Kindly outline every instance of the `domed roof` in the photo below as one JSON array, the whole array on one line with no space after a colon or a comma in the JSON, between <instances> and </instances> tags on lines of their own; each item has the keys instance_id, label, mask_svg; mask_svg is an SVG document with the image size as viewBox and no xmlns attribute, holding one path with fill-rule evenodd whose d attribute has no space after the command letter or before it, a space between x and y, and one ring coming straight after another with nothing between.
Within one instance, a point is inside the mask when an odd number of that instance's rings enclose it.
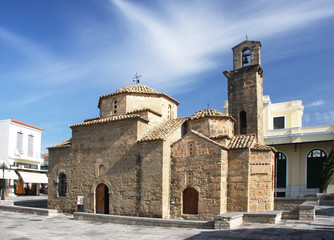
<instances>
[{"instance_id":1,"label":"domed roof","mask_svg":"<svg viewBox=\"0 0 334 240\"><path fill-rule=\"evenodd\" d=\"M193 115L191 116L191 120L204 118L208 117L219 118L230 118L230 117L217 110L208 108L197 112Z\"/></svg>"},{"instance_id":2,"label":"domed roof","mask_svg":"<svg viewBox=\"0 0 334 240\"><path fill-rule=\"evenodd\" d=\"M99 103L98 107L99 106L100 108L101 99L121 94L143 94L152 95L161 96L168 99L173 101L174 102L178 105L179 105L179 102L171 97L164 93L161 93L152 88L145 85L144 85L134 84L136 85L131 85L123 87L117 90L113 93L105 95L100 96Z\"/></svg>"},{"instance_id":3,"label":"domed roof","mask_svg":"<svg viewBox=\"0 0 334 240\"><path fill-rule=\"evenodd\" d=\"M112 94L129 93L148 93L155 94L159 93L154 89L145 85L139 85L135 84L137 85L132 85L126 86L117 90Z\"/></svg>"}]
</instances>

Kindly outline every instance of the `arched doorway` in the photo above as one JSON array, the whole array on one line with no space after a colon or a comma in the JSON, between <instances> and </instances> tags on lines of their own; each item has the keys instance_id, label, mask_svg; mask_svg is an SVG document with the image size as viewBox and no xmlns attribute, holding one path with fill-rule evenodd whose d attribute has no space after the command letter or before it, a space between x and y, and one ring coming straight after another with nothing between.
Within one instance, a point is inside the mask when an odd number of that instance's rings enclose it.
<instances>
[{"instance_id":1,"label":"arched doorway","mask_svg":"<svg viewBox=\"0 0 334 240\"><path fill-rule=\"evenodd\" d=\"M198 214L198 198L199 194L197 190L193 188L188 188L183 191L183 214Z\"/></svg>"},{"instance_id":2,"label":"arched doorway","mask_svg":"<svg viewBox=\"0 0 334 240\"><path fill-rule=\"evenodd\" d=\"M277 152L275 155L275 189L276 195L274 196L281 197L285 197L285 191L283 191L281 190L286 188L287 178L287 156L282 152ZM281 191L277 190L280 189Z\"/></svg>"},{"instance_id":3,"label":"arched doorway","mask_svg":"<svg viewBox=\"0 0 334 240\"><path fill-rule=\"evenodd\" d=\"M107 214L109 214L109 190L107 186L104 184L102 183L98 185L96 189L96 213Z\"/></svg>"},{"instance_id":4,"label":"arched doorway","mask_svg":"<svg viewBox=\"0 0 334 240\"><path fill-rule=\"evenodd\" d=\"M326 160L327 159L327 155L323 150L319 149L314 149L307 154L307 188L319 188L320 184L320 175L322 168L323 164Z\"/></svg>"}]
</instances>

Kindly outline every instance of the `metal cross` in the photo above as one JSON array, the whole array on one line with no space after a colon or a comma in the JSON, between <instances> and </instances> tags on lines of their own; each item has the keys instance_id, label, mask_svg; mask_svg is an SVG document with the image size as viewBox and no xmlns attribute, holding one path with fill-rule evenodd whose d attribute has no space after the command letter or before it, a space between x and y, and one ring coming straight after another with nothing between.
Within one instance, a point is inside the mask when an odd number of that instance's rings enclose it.
<instances>
[{"instance_id":1,"label":"metal cross","mask_svg":"<svg viewBox=\"0 0 334 240\"><path fill-rule=\"evenodd\" d=\"M140 82L140 77L142 77L142 75L138 75L137 71L136 73L132 79L133 79L133 83L134 82L137 84L141 83Z\"/></svg>"}]
</instances>

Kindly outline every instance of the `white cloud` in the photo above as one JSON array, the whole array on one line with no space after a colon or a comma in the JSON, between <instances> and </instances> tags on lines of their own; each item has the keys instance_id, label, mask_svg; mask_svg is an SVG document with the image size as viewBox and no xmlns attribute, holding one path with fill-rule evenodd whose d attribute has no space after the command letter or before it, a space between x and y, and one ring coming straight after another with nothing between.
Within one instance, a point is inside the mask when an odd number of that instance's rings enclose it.
<instances>
[{"instance_id":1,"label":"white cloud","mask_svg":"<svg viewBox=\"0 0 334 240\"><path fill-rule=\"evenodd\" d=\"M223 63L213 60L212 55L229 51L234 44L239 43L246 34L253 39L263 39L299 28L308 26L312 22L334 15L334 5L332 1L321 2L317 1L297 2L281 1L277 3L262 1L258 1L252 9L247 8L226 10L221 6L225 2L210 1L218 4L210 5L205 2L192 1L186 5L178 2L159 1L158 10L154 10L129 1L111 0L121 11L130 22L129 29L138 37L134 41L145 54L144 60L136 62L144 75L155 82L165 82L167 78L170 85L178 84L181 77L205 71ZM121 65L119 69L124 69Z\"/></svg>"},{"instance_id":2,"label":"white cloud","mask_svg":"<svg viewBox=\"0 0 334 240\"><path fill-rule=\"evenodd\" d=\"M232 8L224 6L229 2L215 1L188 1L184 3L177 1L157 1L155 8L143 5L139 2L134 2L115 0L110 0L111 6L120 9L125 18L129 20L127 24L122 25L122 31L130 33L124 41L118 39L116 44L114 38L120 34L112 26L113 22L93 22L88 26L73 24L77 28L73 32L71 41L73 45L78 46L70 55L53 51L51 47L44 46L27 38L0 28L0 41L4 42L13 49L23 54L26 58L19 71L6 72L6 77L19 80L23 76L26 81L57 85L61 85L79 80L85 79L86 83L91 83L86 79L92 79L96 83L106 82L110 85L126 85L131 83L132 74L138 72L143 75L143 80L153 87L158 86L162 89L170 89L181 92L190 88L179 87L187 83L196 81L191 76L211 69L217 66L227 65L214 59L215 54L230 53L231 46L243 40L246 33L251 39L260 40L275 36L294 29L304 27L314 21L334 15L334 1L315 1L299 2L283 1L273 2L261 1L253 2L252 6ZM115 14L110 10L110 15ZM226 62L230 62L230 57Z\"/></svg>"},{"instance_id":3,"label":"white cloud","mask_svg":"<svg viewBox=\"0 0 334 240\"><path fill-rule=\"evenodd\" d=\"M309 107L320 106L325 104L326 102L323 100L318 100L316 101L315 101L308 105L305 106Z\"/></svg>"}]
</instances>

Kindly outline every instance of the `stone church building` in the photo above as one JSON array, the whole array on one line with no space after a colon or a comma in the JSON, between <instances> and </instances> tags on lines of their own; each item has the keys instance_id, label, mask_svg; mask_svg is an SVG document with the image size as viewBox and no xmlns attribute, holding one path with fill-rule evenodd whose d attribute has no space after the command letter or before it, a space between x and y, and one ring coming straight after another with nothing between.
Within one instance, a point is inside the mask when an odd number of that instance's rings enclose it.
<instances>
[{"instance_id":1,"label":"stone church building","mask_svg":"<svg viewBox=\"0 0 334 240\"><path fill-rule=\"evenodd\" d=\"M228 80L229 116L213 109L204 109L189 117L177 118L178 101L145 85L133 85L124 87L111 94L101 96L98 105L101 116L69 126L72 130L72 138L49 148L49 188L48 207L64 212L73 212L78 210L78 204L87 212L132 216L156 217L170 219L212 220L213 216L231 211L255 212L273 210L274 194L274 149L264 146L263 135L263 101L263 85L260 52L261 42L247 40L233 48L234 70L223 72Z\"/></svg>"}]
</instances>

